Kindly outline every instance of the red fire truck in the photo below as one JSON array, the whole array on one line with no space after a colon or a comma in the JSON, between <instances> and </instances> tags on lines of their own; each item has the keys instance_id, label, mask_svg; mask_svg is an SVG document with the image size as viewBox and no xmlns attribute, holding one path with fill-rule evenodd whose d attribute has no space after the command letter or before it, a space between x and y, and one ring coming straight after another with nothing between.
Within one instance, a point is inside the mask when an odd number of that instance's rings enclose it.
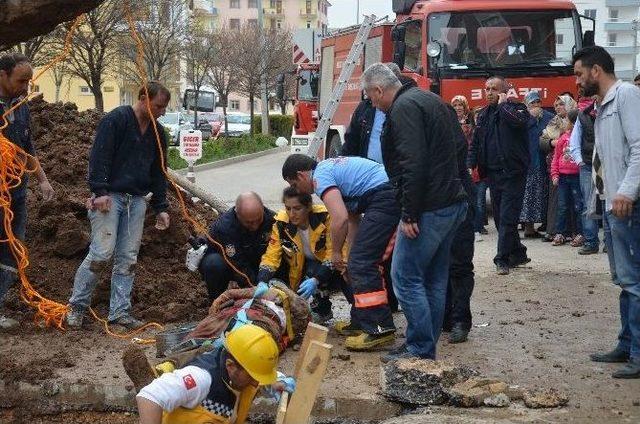
<instances>
[{"instance_id":1,"label":"red fire truck","mask_svg":"<svg viewBox=\"0 0 640 424\"><path fill-rule=\"evenodd\" d=\"M340 149L352 113L362 97L359 79L364 69L374 62L394 62L422 88L441 95L447 101L456 95L465 95L472 107L485 104L483 85L489 75L500 75L506 77L513 87L509 95L521 99L531 90L539 91L544 107L551 107L557 95L566 92L577 93L571 60L573 53L584 46L593 44L594 29L582 32L581 18L572 1L565 0L393 0L393 10L396 14L396 23L382 23L372 28L357 67L351 76L326 138L327 142L320 149L319 158L334 156ZM332 94L332 90L355 38L358 27L354 27L323 38L321 45L321 62L299 71L305 78L299 78L298 93L311 93L312 97L299 98L296 114L296 122L291 141L292 152L306 153L317 120L317 110L321 112ZM319 92L311 87L312 75L315 80L320 77ZM308 104L317 98L319 103L315 112L302 112L314 108Z\"/></svg>"}]
</instances>

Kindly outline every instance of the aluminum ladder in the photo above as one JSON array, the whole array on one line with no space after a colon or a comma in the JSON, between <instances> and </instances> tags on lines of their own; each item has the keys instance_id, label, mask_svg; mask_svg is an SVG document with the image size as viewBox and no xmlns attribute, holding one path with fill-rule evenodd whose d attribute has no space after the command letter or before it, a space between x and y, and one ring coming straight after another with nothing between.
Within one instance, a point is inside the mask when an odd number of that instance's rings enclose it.
<instances>
[{"instance_id":1,"label":"aluminum ladder","mask_svg":"<svg viewBox=\"0 0 640 424\"><path fill-rule=\"evenodd\" d=\"M376 19L375 15L366 16L357 34L348 56L343 64L339 78L333 90L332 94L323 111L319 121L318 126L310 143L307 154L313 158L317 158L319 149L325 140L334 115L338 107L343 94L358 61L359 56L362 54L366 41L374 24Z\"/></svg>"}]
</instances>

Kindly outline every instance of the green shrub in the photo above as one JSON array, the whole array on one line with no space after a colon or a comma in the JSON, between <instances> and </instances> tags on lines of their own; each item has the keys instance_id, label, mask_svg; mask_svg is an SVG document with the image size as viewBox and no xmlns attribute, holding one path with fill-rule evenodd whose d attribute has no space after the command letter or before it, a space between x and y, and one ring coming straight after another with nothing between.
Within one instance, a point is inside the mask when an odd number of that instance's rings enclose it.
<instances>
[{"instance_id":1,"label":"green shrub","mask_svg":"<svg viewBox=\"0 0 640 424\"><path fill-rule=\"evenodd\" d=\"M203 142L203 155L201 159L196 162L196 165L207 163L228 158L257 152L269 149L275 147L275 143L276 137L269 135L256 134L253 139L248 134L241 137L220 138L217 140L211 140ZM168 166L173 169L182 169L188 166L187 162L179 157L179 148L170 148L168 155Z\"/></svg>"},{"instance_id":2,"label":"green shrub","mask_svg":"<svg viewBox=\"0 0 640 424\"><path fill-rule=\"evenodd\" d=\"M270 135L271 135L277 138L281 136L288 139L291 137L294 120L293 115L269 115L270 129ZM253 126L255 134L261 134L261 130L262 126L261 121L261 115L254 115Z\"/></svg>"}]
</instances>

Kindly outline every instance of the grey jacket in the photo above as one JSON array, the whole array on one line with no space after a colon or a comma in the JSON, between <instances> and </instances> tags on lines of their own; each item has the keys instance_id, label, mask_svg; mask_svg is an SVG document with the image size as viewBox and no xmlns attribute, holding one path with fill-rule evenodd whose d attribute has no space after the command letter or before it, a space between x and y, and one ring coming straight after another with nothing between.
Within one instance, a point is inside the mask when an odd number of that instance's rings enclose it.
<instances>
[{"instance_id":1,"label":"grey jacket","mask_svg":"<svg viewBox=\"0 0 640 424\"><path fill-rule=\"evenodd\" d=\"M640 89L629 83L619 81L611 87L598 107L597 116L594 125L596 150L603 165L604 188L606 203L606 210L610 210L612 206L612 200L618 194L624 195L635 202L639 198L640 192L640 120L637 115L640 110Z\"/></svg>"}]
</instances>

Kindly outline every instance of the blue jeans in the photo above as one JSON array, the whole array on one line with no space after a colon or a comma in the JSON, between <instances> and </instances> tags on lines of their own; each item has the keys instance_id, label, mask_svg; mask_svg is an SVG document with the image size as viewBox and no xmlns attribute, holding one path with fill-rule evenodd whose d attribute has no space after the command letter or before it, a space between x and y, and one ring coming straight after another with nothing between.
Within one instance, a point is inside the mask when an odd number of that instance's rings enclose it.
<instances>
[{"instance_id":1,"label":"blue jeans","mask_svg":"<svg viewBox=\"0 0 640 424\"><path fill-rule=\"evenodd\" d=\"M475 204L475 209L474 228L475 232L480 232L484 228L487 211L486 210L486 194L488 186L487 181L482 180L474 184L477 191L477 198Z\"/></svg>"},{"instance_id":2,"label":"blue jeans","mask_svg":"<svg viewBox=\"0 0 640 424\"><path fill-rule=\"evenodd\" d=\"M0 307L9 288L17 281L17 275L16 262L7 242L2 242L0 245ZM12 229L15 236L20 240L24 242L25 236L27 216L26 197L26 192L11 200L11 211L13 212ZM0 209L0 238L6 239L3 222L4 218L4 213Z\"/></svg>"},{"instance_id":3,"label":"blue jeans","mask_svg":"<svg viewBox=\"0 0 640 424\"><path fill-rule=\"evenodd\" d=\"M108 319L112 321L129 314L131 307L131 301L130 297L134 279L134 271L141 242L147 205L147 201L142 197L119 193L110 193L112 200L112 206L109 212L89 211L88 215L91 225L91 242L88 254L80 266L75 276L72 296L69 302L75 311L84 311L90 306L92 294L102 272L107 269L109 262L113 257L113 267L111 279L111 286L110 307Z\"/></svg>"},{"instance_id":4,"label":"blue jeans","mask_svg":"<svg viewBox=\"0 0 640 424\"><path fill-rule=\"evenodd\" d=\"M466 202L460 202L451 206L434 211L423 213L418 224L420 232L416 239L409 239L399 229L393 255L391 272L394 290L407 320L406 341L409 352L420 357L434 359L436 355L436 347L444 320L452 240L459 225L464 220L468 206Z\"/></svg>"},{"instance_id":5,"label":"blue jeans","mask_svg":"<svg viewBox=\"0 0 640 424\"><path fill-rule=\"evenodd\" d=\"M615 283L617 280L615 261L614 251L610 225L609 220L606 213L603 213L602 217L603 219L603 228L604 240L607 251L608 261L610 270L611 280ZM605 202L601 200L602 206L602 210L605 210Z\"/></svg>"},{"instance_id":6,"label":"blue jeans","mask_svg":"<svg viewBox=\"0 0 640 424\"><path fill-rule=\"evenodd\" d=\"M616 283L621 287L620 300L620 310L621 328L618 338L618 348L629 353L632 361L640 362L640 200L633 205L632 216L625 218L617 218L608 210L606 214L611 230L611 236L615 261L615 267L617 278Z\"/></svg>"},{"instance_id":7,"label":"blue jeans","mask_svg":"<svg viewBox=\"0 0 640 424\"><path fill-rule=\"evenodd\" d=\"M556 219L556 233L567 235L567 223L570 213L575 217L577 235L582 233L583 230L581 217L584 209L580 184L580 180L578 175L560 175L558 187L558 203Z\"/></svg>"},{"instance_id":8,"label":"blue jeans","mask_svg":"<svg viewBox=\"0 0 640 424\"><path fill-rule=\"evenodd\" d=\"M598 236L599 228L598 221L596 220L587 218L587 206L595 188L592 178L592 165L582 165L580 168L580 184L583 202L583 210L581 216L582 220L583 234L585 238L585 246L594 249L598 249L600 241Z\"/></svg>"}]
</instances>

